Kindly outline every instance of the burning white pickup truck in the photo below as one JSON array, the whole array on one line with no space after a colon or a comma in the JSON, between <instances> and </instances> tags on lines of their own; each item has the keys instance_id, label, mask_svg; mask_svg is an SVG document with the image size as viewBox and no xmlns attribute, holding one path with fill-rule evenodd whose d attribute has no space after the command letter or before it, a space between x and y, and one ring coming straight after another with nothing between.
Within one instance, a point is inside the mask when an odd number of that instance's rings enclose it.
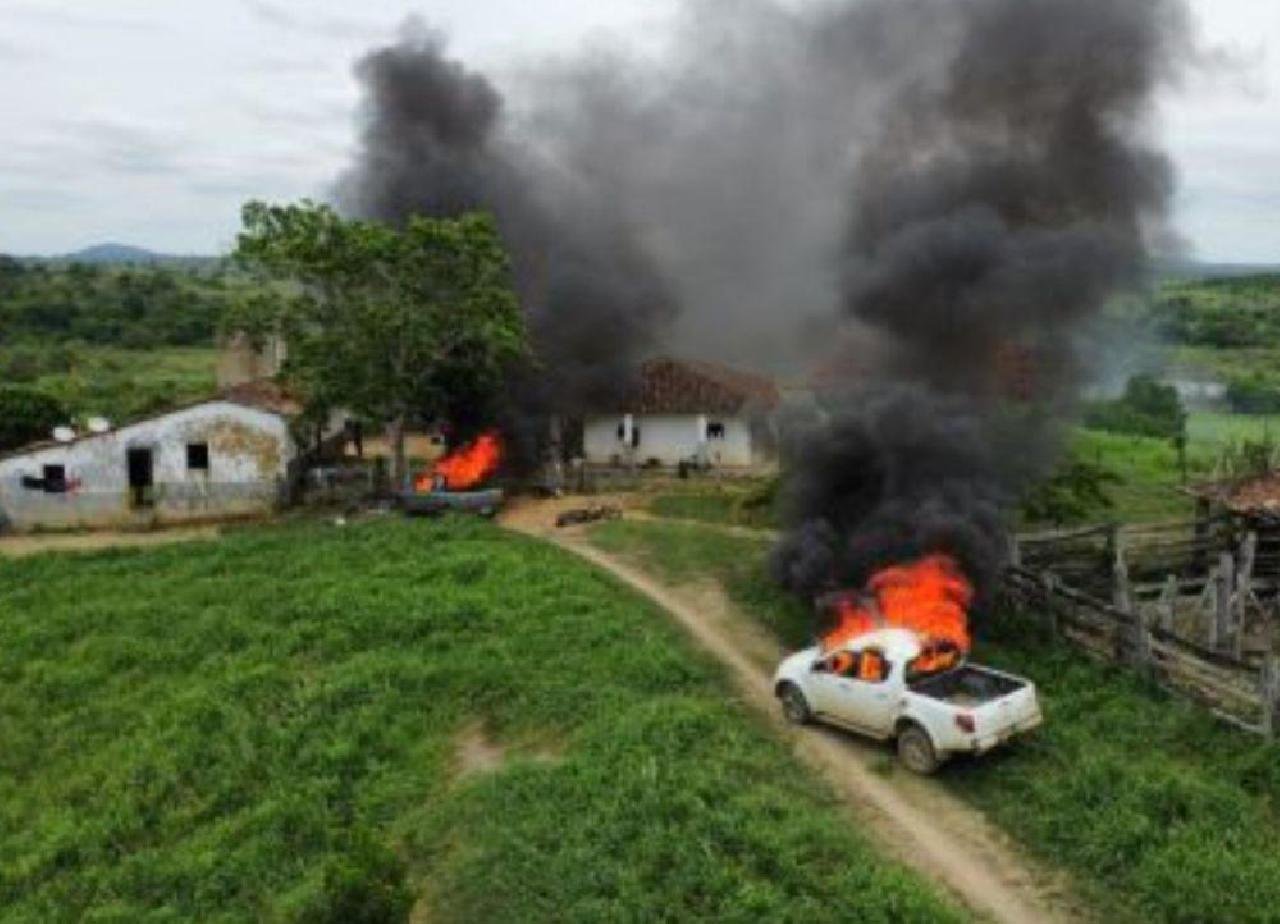
<instances>
[{"instance_id":1,"label":"burning white pickup truck","mask_svg":"<svg viewBox=\"0 0 1280 924\"><path fill-rule=\"evenodd\" d=\"M786 658L775 675L775 690L787 718L798 725L817 720L844 727L879 740L896 739L900 761L910 770L929 775L955 753L982 754L1043 722L1035 687L1030 681L965 662L960 651L925 644L915 631L891 627L864 634L831 650L816 646Z\"/></svg>"}]
</instances>

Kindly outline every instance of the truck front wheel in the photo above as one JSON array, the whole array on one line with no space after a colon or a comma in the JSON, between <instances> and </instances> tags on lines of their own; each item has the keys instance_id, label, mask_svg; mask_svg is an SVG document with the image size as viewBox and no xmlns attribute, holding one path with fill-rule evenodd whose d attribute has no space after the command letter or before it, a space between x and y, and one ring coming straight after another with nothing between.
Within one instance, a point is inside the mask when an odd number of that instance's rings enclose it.
<instances>
[{"instance_id":1,"label":"truck front wheel","mask_svg":"<svg viewBox=\"0 0 1280 924\"><path fill-rule=\"evenodd\" d=\"M791 683L783 685L778 693L784 715L789 722L795 725L805 725L811 721L811 712L803 693L797 686Z\"/></svg>"},{"instance_id":2,"label":"truck front wheel","mask_svg":"<svg viewBox=\"0 0 1280 924\"><path fill-rule=\"evenodd\" d=\"M921 775L929 775L935 772L940 764L930 737L919 725L909 724L903 728L897 739L897 750L900 761L908 770Z\"/></svg>"}]
</instances>

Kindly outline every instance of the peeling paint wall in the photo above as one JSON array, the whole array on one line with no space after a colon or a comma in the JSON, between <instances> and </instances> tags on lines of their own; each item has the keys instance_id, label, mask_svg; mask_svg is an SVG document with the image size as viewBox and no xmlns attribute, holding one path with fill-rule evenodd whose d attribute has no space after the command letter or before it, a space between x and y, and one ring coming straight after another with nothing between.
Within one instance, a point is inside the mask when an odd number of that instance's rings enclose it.
<instances>
[{"instance_id":1,"label":"peeling paint wall","mask_svg":"<svg viewBox=\"0 0 1280 924\"><path fill-rule=\"evenodd\" d=\"M278 503L295 449L285 417L226 402L211 402L101 435L89 436L71 444L45 447L0 461L0 522L18 530L169 523L267 512ZM150 451L154 487L145 493L150 504L139 505L129 477L129 452ZM37 486L44 479L46 466L63 466L67 491L53 494ZM188 466L188 445L208 445L208 469L204 470Z\"/></svg>"}]
</instances>

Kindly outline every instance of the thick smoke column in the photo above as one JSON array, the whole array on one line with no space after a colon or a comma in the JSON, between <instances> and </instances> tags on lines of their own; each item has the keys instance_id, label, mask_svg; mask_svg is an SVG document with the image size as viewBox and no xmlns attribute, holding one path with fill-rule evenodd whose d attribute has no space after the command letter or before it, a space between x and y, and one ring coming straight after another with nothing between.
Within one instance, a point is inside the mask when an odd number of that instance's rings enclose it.
<instances>
[{"instance_id":1,"label":"thick smoke column","mask_svg":"<svg viewBox=\"0 0 1280 924\"><path fill-rule=\"evenodd\" d=\"M930 33L945 37L934 62L918 61L913 78L899 85L875 137L859 152L841 273L843 316L861 332L858 378L835 375L825 422L807 437L790 490L793 530L774 553L775 572L785 584L808 595L831 583L858 586L875 569L910 556L939 551L957 555L980 587L988 589L1003 559L1003 517L1027 479L1045 474L1055 456L1054 423L1075 392L1083 328L1110 296L1141 281L1148 239L1158 230L1174 186L1170 164L1148 141L1147 123L1155 91L1174 76L1188 45L1187 13L1181 0L888 0L845 7L842 28L856 35L867 18L917 17L928 9ZM830 50L838 55L842 30L835 29Z\"/></svg>"},{"instance_id":2,"label":"thick smoke column","mask_svg":"<svg viewBox=\"0 0 1280 924\"><path fill-rule=\"evenodd\" d=\"M673 298L655 266L636 241L633 229L606 191L593 187L592 176L537 162L527 145L512 142L502 96L487 79L446 57L441 37L410 21L396 45L372 52L359 63L356 72L365 89L365 126L359 162L340 183L340 198L348 212L397 223L415 214L448 218L473 209L493 212L512 256L518 293L526 313L538 367L516 372L508 408L469 411L506 417L506 430L527 462L536 456L537 418L560 411L574 412L608 399L626 385L634 367L654 345L674 311Z\"/></svg>"},{"instance_id":3,"label":"thick smoke column","mask_svg":"<svg viewBox=\"0 0 1280 924\"><path fill-rule=\"evenodd\" d=\"M1055 456L1055 430L1073 403L1090 322L1108 297L1140 282L1149 240L1160 238L1173 172L1147 134L1153 98L1192 51L1183 0L685 0L668 33L645 54L595 50L522 70L504 97L488 79L449 59L438 37L411 25L397 44L368 54L358 69L367 94L362 150L341 191L348 210L389 220L482 208L494 212L510 249L541 367L519 377L506 426L551 410L578 414L618 393L637 360L659 349L791 374L820 367L822 412L800 447L788 452L791 531L773 556L778 579L805 595L831 584L858 585L879 565L938 550L956 555L982 590L1002 564L1003 517L1025 484L1047 472Z\"/></svg>"}]
</instances>

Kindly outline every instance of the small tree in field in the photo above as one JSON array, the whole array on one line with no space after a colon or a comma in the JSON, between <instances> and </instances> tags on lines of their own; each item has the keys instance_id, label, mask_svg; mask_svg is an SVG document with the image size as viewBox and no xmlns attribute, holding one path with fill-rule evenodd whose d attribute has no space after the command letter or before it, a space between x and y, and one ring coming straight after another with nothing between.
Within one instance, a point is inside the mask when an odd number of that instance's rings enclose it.
<instances>
[{"instance_id":1,"label":"small tree in field","mask_svg":"<svg viewBox=\"0 0 1280 924\"><path fill-rule=\"evenodd\" d=\"M389 425L394 449L393 477L398 485L405 477L404 428L411 415L441 415L457 388L480 395L498 388L504 367L526 351L525 329L511 282L508 260L492 219L482 213L441 220L414 217L402 229L371 221L344 219L329 207L309 202L282 207L253 201L245 206L236 255L240 263L291 284L263 292L236 305L226 322L255 336L273 332L283 335L289 347L285 376L304 393L313 413L340 406Z\"/></svg>"}]
</instances>

